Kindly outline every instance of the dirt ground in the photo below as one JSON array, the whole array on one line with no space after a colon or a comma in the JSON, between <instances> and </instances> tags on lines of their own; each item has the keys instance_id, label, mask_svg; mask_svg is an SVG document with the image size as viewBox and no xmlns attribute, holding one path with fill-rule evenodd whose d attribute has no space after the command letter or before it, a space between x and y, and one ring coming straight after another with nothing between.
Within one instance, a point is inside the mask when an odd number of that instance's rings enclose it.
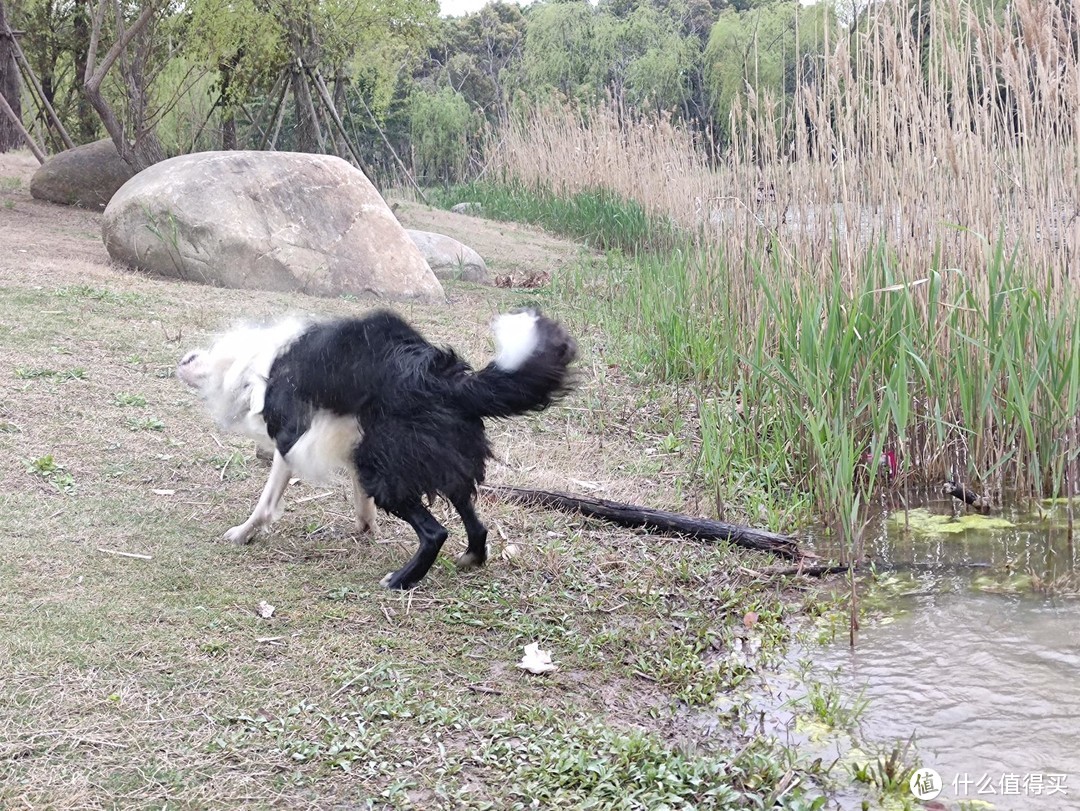
<instances>
[{"instance_id":1,"label":"dirt ground","mask_svg":"<svg viewBox=\"0 0 1080 811\"><path fill-rule=\"evenodd\" d=\"M407 526L382 515L375 539L355 537L346 488L293 487L286 496L289 510L270 533L244 549L219 542L222 531L246 518L267 473L248 442L220 434L172 372L181 355L235 320L299 311L355 314L369 303L209 288L135 273L111 263L100 238L100 214L34 201L27 190L36 164L28 154L0 155L0 566L0 808L445 808L578 807L596 792L619 791L659 765L686 782L681 795L702 807L720 807L699 792L737 779L766 795L785 771L739 732L753 720L695 710L746 679L755 666L741 652L783 636L786 608L773 586L753 577L769 558L596 525L571 516L521 509L485 496L479 510L491 528L492 562L478 573L460 574L446 561L464 549L460 524L438 507L452 534L445 553L419 589L404 595L381 590L378 579L410 556L416 541ZM492 351L487 329L491 314L530 300L573 325L582 347L579 388L566 403L534 417L493 424L489 482L560 489L693 511L693 459L664 451L664 393L629 384L602 356L603 341L549 290L503 290L452 283L444 306L403 305L399 309L433 340L451 344L476 364ZM559 273L582 255L579 247L536 231L407 205L398 210L406 225L440 230L475 247L498 273L525 268ZM551 650L560 669L545 677L530 677L515 666L530 641ZM276 608L269 618L256 611L263 600ZM757 758L740 773L737 758Z\"/></svg>"}]
</instances>

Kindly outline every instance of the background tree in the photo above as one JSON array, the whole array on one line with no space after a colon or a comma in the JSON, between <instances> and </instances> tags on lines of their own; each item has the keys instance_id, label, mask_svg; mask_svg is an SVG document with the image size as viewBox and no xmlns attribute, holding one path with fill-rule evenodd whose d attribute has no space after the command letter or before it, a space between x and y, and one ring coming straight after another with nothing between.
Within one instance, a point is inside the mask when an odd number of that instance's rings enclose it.
<instances>
[{"instance_id":1,"label":"background tree","mask_svg":"<svg viewBox=\"0 0 1080 811\"><path fill-rule=\"evenodd\" d=\"M481 111L488 121L505 121L509 114L511 100L524 81L521 66L526 30L526 19L519 6L500 1L491 3L476 13L443 21L438 37L429 50L428 60L417 79L429 77L437 84L445 83L461 94L473 107Z\"/></svg>"},{"instance_id":2,"label":"background tree","mask_svg":"<svg viewBox=\"0 0 1080 811\"><path fill-rule=\"evenodd\" d=\"M592 84L598 70L604 70L604 65L596 63L597 11L585 0L568 0L564 2L545 3L530 9L528 13L528 32L523 53L523 69L532 94L540 94L554 90L565 99L594 97L596 89Z\"/></svg>"},{"instance_id":3,"label":"background tree","mask_svg":"<svg viewBox=\"0 0 1080 811\"><path fill-rule=\"evenodd\" d=\"M4 3L0 0L0 93L16 118L21 119L22 113L20 76L14 50L14 43L7 35L7 20ZM0 152L5 152L23 145L22 135L16 123L7 116L0 113Z\"/></svg>"}]
</instances>

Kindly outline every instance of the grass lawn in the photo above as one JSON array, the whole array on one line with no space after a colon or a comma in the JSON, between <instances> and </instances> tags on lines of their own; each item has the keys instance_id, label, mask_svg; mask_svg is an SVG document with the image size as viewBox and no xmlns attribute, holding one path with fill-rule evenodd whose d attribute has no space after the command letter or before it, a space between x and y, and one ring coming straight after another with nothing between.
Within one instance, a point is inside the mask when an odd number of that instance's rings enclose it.
<instances>
[{"instance_id":1,"label":"grass lawn","mask_svg":"<svg viewBox=\"0 0 1080 811\"><path fill-rule=\"evenodd\" d=\"M710 703L749 680L778 651L799 602L753 572L771 563L765 555L644 534L482 498L479 506L494 543L488 567L459 575L450 561L465 545L460 523L440 503L434 510L452 532L444 554L420 587L407 595L384 591L378 580L410 556L416 539L405 524L382 514L376 538L355 537L346 488L292 487L286 497L290 509L270 534L242 549L219 541L224 530L248 516L267 470L248 442L218 433L193 395L172 376L181 355L236 319L289 312L358 313L370 304L211 288L144 277L111 265L100 241L98 215L31 201L23 165L9 167L0 216L0 564L0 808L582 808L775 807L802 808L800 774L738 709L711 710ZM603 336L582 331L579 391L543 415L492 425L491 482L569 490L695 512L692 460L654 427L675 402L666 391L632 383L603 359ZM449 286L450 306L399 308L433 340L452 344L476 364L492 351L486 325L493 313L532 299L558 318L563 304L547 293ZM537 677L515 666L531 641L551 652L559 670ZM274 606L272 617L259 616L260 601Z\"/></svg>"}]
</instances>

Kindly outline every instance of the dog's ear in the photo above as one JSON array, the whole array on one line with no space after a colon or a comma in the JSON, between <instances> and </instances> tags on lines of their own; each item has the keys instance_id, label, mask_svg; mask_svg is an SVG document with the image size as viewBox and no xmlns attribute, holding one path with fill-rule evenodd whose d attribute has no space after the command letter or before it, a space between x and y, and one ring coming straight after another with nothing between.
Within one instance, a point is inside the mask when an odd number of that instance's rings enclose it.
<instances>
[{"instance_id":1,"label":"dog's ear","mask_svg":"<svg viewBox=\"0 0 1080 811\"><path fill-rule=\"evenodd\" d=\"M263 379L257 379L251 386L248 406L250 415L261 415L265 407L266 383Z\"/></svg>"}]
</instances>

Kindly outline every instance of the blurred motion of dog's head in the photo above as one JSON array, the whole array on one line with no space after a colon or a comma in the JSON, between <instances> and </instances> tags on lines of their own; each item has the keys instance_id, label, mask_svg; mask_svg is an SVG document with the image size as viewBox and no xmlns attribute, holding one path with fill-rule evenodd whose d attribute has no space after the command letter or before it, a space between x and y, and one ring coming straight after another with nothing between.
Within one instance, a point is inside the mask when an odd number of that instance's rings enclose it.
<instances>
[{"instance_id":1,"label":"blurred motion of dog's head","mask_svg":"<svg viewBox=\"0 0 1080 811\"><path fill-rule=\"evenodd\" d=\"M269 441L262 415L267 381L271 367L278 354L308 327L308 322L297 318L288 318L266 326L242 325L220 335L208 349L196 349L185 354L175 372L179 379L197 392L206 405L212 417L223 430L239 432L265 444Z\"/></svg>"}]
</instances>

